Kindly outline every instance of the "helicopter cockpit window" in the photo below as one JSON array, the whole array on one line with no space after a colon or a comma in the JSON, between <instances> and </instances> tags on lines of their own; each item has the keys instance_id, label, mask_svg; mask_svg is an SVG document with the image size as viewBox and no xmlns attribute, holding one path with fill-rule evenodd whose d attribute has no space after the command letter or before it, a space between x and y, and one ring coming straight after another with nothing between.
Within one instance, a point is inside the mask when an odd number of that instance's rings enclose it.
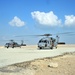
<instances>
[{"instance_id":1,"label":"helicopter cockpit window","mask_svg":"<svg viewBox=\"0 0 75 75\"><path fill-rule=\"evenodd\" d=\"M47 40L40 40L39 43L44 42L42 43L47 43Z\"/></svg>"},{"instance_id":2,"label":"helicopter cockpit window","mask_svg":"<svg viewBox=\"0 0 75 75\"><path fill-rule=\"evenodd\" d=\"M47 43L47 40L42 41L45 43Z\"/></svg>"},{"instance_id":3,"label":"helicopter cockpit window","mask_svg":"<svg viewBox=\"0 0 75 75\"><path fill-rule=\"evenodd\" d=\"M39 43L43 41L41 40L40 40Z\"/></svg>"}]
</instances>

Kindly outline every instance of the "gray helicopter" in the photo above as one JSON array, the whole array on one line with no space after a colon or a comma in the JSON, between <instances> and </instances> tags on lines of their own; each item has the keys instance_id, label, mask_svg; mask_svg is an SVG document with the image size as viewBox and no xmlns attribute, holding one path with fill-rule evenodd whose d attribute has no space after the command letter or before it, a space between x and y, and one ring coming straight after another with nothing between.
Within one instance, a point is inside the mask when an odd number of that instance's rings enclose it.
<instances>
[{"instance_id":1,"label":"gray helicopter","mask_svg":"<svg viewBox=\"0 0 75 75\"><path fill-rule=\"evenodd\" d=\"M13 40L10 40L9 42L5 44L6 49L7 48L12 47L10 48L19 47L21 48L21 46L26 46L26 43L25 45L23 40L21 40L21 44L19 44Z\"/></svg>"},{"instance_id":2,"label":"gray helicopter","mask_svg":"<svg viewBox=\"0 0 75 75\"><path fill-rule=\"evenodd\" d=\"M39 36L46 36L44 37L43 38L39 40L38 44L38 48L41 49L49 48L52 49L55 47L56 49L57 47L59 37L57 35L57 39L56 39L52 37L48 37L53 35L52 34L46 34L42 35Z\"/></svg>"},{"instance_id":3,"label":"gray helicopter","mask_svg":"<svg viewBox=\"0 0 75 75\"><path fill-rule=\"evenodd\" d=\"M38 43L38 48L41 49L49 48L50 49L57 48L57 45L60 44L65 44L65 42L59 42L59 36L57 35L70 34L74 32L65 32L63 33L51 34L37 35L40 36L46 36L42 38L41 38ZM56 38L51 37L52 35L56 35Z\"/></svg>"},{"instance_id":4,"label":"gray helicopter","mask_svg":"<svg viewBox=\"0 0 75 75\"><path fill-rule=\"evenodd\" d=\"M10 48L19 47L21 48L21 45L14 41L15 40L10 40L10 42L6 43L5 46L7 48L12 47Z\"/></svg>"}]
</instances>

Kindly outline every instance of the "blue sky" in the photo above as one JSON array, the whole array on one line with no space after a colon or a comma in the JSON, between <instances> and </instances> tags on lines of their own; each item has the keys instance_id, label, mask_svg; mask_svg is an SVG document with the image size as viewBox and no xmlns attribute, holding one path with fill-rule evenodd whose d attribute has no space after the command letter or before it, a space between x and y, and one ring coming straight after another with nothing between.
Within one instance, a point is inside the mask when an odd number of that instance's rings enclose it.
<instances>
[{"instance_id":1,"label":"blue sky","mask_svg":"<svg viewBox=\"0 0 75 75\"><path fill-rule=\"evenodd\" d=\"M26 36L22 37L16 37L14 36L27 35L34 35L50 33L50 34L54 34L66 32L75 32L75 0L0 0L0 45L5 44L6 40L14 39L15 40L23 40L21 39L25 40L25 43L30 44L37 44L38 41L41 37ZM65 41L67 43L75 44L75 39L74 41L75 35L59 35L60 39L60 41ZM52 36L55 38L55 35Z\"/></svg>"}]
</instances>

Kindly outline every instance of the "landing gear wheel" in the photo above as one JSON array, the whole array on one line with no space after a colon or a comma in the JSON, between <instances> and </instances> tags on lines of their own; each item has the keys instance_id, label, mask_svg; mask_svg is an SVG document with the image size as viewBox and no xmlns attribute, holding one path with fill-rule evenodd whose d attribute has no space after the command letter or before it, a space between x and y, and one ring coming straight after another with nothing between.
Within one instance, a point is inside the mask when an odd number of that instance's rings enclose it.
<instances>
[{"instance_id":1,"label":"landing gear wheel","mask_svg":"<svg viewBox=\"0 0 75 75\"><path fill-rule=\"evenodd\" d=\"M53 47L50 47L50 49L53 49Z\"/></svg>"},{"instance_id":2,"label":"landing gear wheel","mask_svg":"<svg viewBox=\"0 0 75 75\"><path fill-rule=\"evenodd\" d=\"M8 46L7 48L9 48Z\"/></svg>"},{"instance_id":3,"label":"landing gear wheel","mask_svg":"<svg viewBox=\"0 0 75 75\"><path fill-rule=\"evenodd\" d=\"M42 47L39 47L39 49L42 49Z\"/></svg>"}]
</instances>

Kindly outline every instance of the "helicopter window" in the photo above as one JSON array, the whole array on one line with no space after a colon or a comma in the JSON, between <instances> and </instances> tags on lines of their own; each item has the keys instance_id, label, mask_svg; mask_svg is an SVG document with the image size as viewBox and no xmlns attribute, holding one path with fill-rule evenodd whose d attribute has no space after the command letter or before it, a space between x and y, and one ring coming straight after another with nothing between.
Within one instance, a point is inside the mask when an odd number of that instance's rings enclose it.
<instances>
[{"instance_id":1,"label":"helicopter window","mask_svg":"<svg viewBox=\"0 0 75 75\"><path fill-rule=\"evenodd\" d=\"M47 43L47 40L40 40L39 43L41 42L46 43Z\"/></svg>"},{"instance_id":2,"label":"helicopter window","mask_svg":"<svg viewBox=\"0 0 75 75\"><path fill-rule=\"evenodd\" d=\"M43 41L41 40L40 40L39 43Z\"/></svg>"},{"instance_id":3,"label":"helicopter window","mask_svg":"<svg viewBox=\"0 0 75 75\"><path fill-rule=\"evenodd\" d=\"M45 43L47 43L47 40L42 41Z\"/></svg>"}]
</instances>

